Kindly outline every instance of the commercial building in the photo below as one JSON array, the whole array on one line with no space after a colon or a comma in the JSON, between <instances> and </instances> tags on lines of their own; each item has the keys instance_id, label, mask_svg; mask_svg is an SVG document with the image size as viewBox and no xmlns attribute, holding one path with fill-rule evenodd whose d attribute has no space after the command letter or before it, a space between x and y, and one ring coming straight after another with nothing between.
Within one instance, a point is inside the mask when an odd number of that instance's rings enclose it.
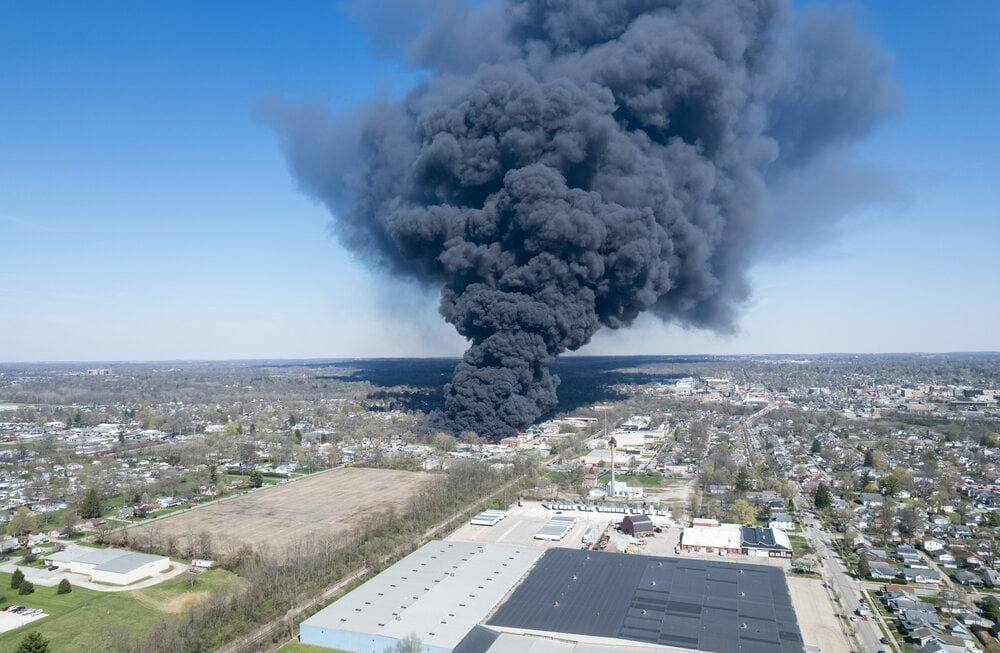
<instances>
[{"instance_id":1,"label":"commercial building","mask_svg":"<svg viewBox=\"0 0 1000 653\"><path fill-rule=\"evenodd\" d=\"M681 540L682 551L694 553L716 553L723 552L729 554L742 554L739 527L721 526L694 526L683 529Z\"/></svg>"},{"instance_id":2,"label":"commercial building","mask_svg":"<svg viewBox=\"0 0 1000 653\"><path fill-rule=\"evenodd\" d=\"M600 653L693 650L751 653L800 653L804 647L781 569L764 566L555 548L543 553L510 545L431 542L301 624L300 638L303 643L359 653L381 653L409 635L417 636L425 653Z\"/></svg>"},{"instance_id":3,"label":"commercial building","mask_svg":"<svg viewBox=\"0 0 1000 653\"><path fill-rule=\"evenodd\" d=\"M552 638L607 647L645 645L651 648L667 647L696 650L756 653L801 653L803 644L782 569L767 566L585 551L558 548L548 550L528 576L485 624L487 629L510 635ZM478 653L471 648L457 653ZM494 651L490 646L480 651Z\"/></svg>"},{"instance_id":4,"label":"commercial building","mask_svg":"<svg viewBox=\"0 0 1000 653\"><path fill-rule=\"evenodd\" d=\"M792 558L792 548L788 536L784 531L777 529L729 524L724 524L717 526L697 526L685 528L681 537L681 551L696 553L715 553L741 555L756 557L769 557Z\"/></svg>"},{"instance_id":5,"label":"commercial building","mask_svg":"<svg viewBox=\"0 0 1000 653\"><path fill-rule=\"evenodd\" d=\"M742 554L754 557L766 557L791 558L793 553L789 537L783 530L750 526L740 527Z\"/></svg>"},{"instance_id":6,"label":"commercial building","mask_svg":"<svg viewBox=\"0 0 1000 653\"><path fill-rule=\"evenodd\" d=\"M47 554L43 558L48 565L57 565L66 571L89 576L92 581L120 585L127 585L149 577L153 577L170 569L170 561L167 557L110 548L106 549L88 549L81 547Z\"/></svg>"},{"instance_id":7,"label":"commercial building","mask_svg":"<svg viewBox=\"0 0 1000 653\"><path fill-rule=\"evenodd\" d=\"M541 552L533 549L497 544L483 545L449 541L434 541L422 547L366 583L303 622L300 628L300 639L303 643L361 653L381 653L413 633L420 639L425 653L451 653L468 632L493 609L537 560Z\"/></svg>"}]
</instances>

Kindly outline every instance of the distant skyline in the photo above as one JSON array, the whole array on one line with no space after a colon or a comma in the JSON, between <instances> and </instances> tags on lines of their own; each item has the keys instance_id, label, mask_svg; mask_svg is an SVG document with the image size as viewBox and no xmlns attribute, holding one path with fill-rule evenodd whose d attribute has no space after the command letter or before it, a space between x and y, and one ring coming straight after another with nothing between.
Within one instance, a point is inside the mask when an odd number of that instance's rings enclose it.
<instances>
[{"instance_id":1,"label":"distant skyline","mask_svg":"<svg viewBox=\"0 0 1000 653\"><path fill-rule=\"evenodd\" d=\"M400 96L422 75L381 52L336 3L316 0L292 3L250 2L233 5L184 2L87 4L71 2L6 3L0 13L0 361L66 361L458 356L466 344L436 313L437 295L369 272L326 233L330 215L296 187L272 128L259 115L269 98L314 102L345 110L383 95ZM822 242L802 249L774 248L752 269L753 292L735 337L678 329L644 315L632 329L600 332L579 354L720 354L999 351L1000 209L995 185L1000 176L1000 85L996 80L1000 57L993 32L1000 19L1000 5L984 1L945 5L896 1L848 5L896 58L895 75L905 97L903 110L856 151L893 190L826 233Z\"/></svg>"}]
</instances>

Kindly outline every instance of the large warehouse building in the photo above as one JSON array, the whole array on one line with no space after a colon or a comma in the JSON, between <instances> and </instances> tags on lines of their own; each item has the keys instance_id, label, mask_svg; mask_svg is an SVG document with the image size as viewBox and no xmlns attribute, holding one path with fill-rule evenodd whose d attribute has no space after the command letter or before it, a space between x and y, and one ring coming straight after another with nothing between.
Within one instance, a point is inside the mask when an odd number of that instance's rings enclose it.
<instances>
[{"instance_id":1,"label":"large warehouse building","mask_svg":"<svg viewBox=\"0 0 1000 653\"><path fill-rule=\"evenodd\" d=\"M768 566L554 548L542 552L506 545L480 545L448 541L432 542L304 622L300 631L301 642L359 653L381 653L409 635L417 635L425 653L597 653L697 650L727 653L802 653L803 644L782 570Z\"/></svg>"},{"instance_id":2,"label":"large warehouse building","mask_svg":"<svg viewBox=\"0 0 1000 653\"><path fill-rule=\"evenodd\" d=\"M422 641L426 653L451 653L469 631L490 612L524 575L541 554L539 550L496 544L483 545L448 541L436 541L427 544L366 583L302 623L300 627L300 640L304 643L360 653L380 653L413 633Z\"/></svg>"}]
</instances>

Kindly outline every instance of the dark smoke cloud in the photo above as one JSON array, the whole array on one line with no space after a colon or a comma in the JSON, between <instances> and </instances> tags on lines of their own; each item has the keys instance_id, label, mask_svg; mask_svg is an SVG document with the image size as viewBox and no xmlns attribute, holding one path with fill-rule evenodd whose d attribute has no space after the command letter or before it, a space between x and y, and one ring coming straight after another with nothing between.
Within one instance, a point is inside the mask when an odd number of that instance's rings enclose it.
<instances>
[{"instance_id":1,"label":"dark smoke cloud","mask_svg":"<svg viewBox=\"0 0 1000 653\"><path fill-rule=\"evenodd\" d=\"M862 137L898 106L889 57L838 11L791 15L780 0L512 0L470 7L462 3L404 3L409 10L426 8L419 32L407 36L406 57L432 74L400 102L384 101L351 118L335 117L313 108L281 107L273 115L285 137L290 165L307 190L326 202L335 216L335 232L347 247L388 270L441 287L441 315L472 343L446 389L446 418L453 427L500 437L526 425L555 406L558 381L547 367L556 355L583 347L600 327L622 328L647 311L679 324L732 331L738 309L750 294L745 274L768 211L768 188L806 164ZM383 32L401 34L405 26L389 26Z\"/></svg>"}]
</instances>

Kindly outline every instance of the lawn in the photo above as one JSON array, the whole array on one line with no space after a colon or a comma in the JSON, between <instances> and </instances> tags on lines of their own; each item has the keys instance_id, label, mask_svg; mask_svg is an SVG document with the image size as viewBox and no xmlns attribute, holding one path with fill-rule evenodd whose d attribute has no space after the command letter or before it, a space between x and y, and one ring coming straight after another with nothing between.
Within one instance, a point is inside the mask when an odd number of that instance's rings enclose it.
<instances>
[{"instance_id":1,"label":"lawn","mask_svg":"<svg viewBox=\"0 0 1000 653\"><path fill-rule=\"evenodd\" d=\"M332 649L303 644L296 642L289 642L275 651L274 653L349 653L349 652L336 649Z\"/></svg>"},{"instance_id":2,"label":"lawn","mask_svg":"<svg viewBox=\"0 0 1000 653\"><path fill-rule=\"evenodd\" d=\"M814 552L813 547L809 544L807 539L802 536L790 535L789 539L793 549L793 558L797 558Z\"/></svg>"},{"instance_id":3,"label":"lawn","mask_svg":"<svg viewBox=\"0 0 1000 653\"><path fill-rule=\"evenodd\" d=\"M70 594L56 595L56 587L47 587L35 584L35 593L24 596L17 595L16 590L10 589L10 574L0 572L0 585L3 595L2 606L16 604L45 610L49 616L26 626L0 635L0 650L13 650L28 631L37 631L50 640L52 652L102 651L112 648L108 643L123 630L120 625L126 623L133 633L143 633L165 615L167 611L177 611L183 607L185 595L237 583L237 576L221 570L213 570L201 574L193 589L185 575L152 588L127 592L100 592L75 586Z\"/></svg>"}]
</instances>

